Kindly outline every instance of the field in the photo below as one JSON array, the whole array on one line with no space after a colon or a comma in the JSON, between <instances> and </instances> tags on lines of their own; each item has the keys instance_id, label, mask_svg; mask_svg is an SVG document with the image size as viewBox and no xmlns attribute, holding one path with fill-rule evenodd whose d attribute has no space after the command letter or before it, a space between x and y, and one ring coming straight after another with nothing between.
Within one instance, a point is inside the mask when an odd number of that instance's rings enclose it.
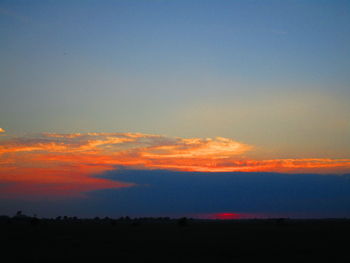
<instances>
[{"instance_id":1,"label":"field","mask_svg":"<svg viewBox=\"0 0 350 263\"><path fill-rule=\"evenodd\" d=\"M260 261L264 259L275 260L282 262L297 262L323 260L330 262L350 262L349 246L350 242L350 220L234 220L230 221L172 220L113 220L109 219L101 220L85 220L75 219L59 220L39 219L17 220L12 218L0 221L2 257L8 257L7 262L64 262L92 260L96 262L244 262L248 260Z\"/></svg>"}]
</instances>

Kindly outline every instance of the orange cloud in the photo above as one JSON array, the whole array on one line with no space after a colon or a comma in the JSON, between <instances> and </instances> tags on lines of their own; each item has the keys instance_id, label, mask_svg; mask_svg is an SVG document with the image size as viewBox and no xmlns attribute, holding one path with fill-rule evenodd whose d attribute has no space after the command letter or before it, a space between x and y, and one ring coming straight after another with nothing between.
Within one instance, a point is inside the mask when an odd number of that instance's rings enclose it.
<instances>
[{"instance_id":1,"label":"orange cloud","mask_svg":"<svg viewBox=\"0 0 350 263\"><path fill-rule=\"evenodd\" d=\"M0 128L0 133L5 133L5 130L2 128Z\"/></svg>"},{"instance_id":2,"label":"orange cloud","mask_svg":"<svg viewBox=\"0 0 350 263\"><path fill-rule=\"evenodd\" d=\"M253 147L226 138L218 137L214 139L206 138L208 139L191 138L193 139L178 139L176 143L168 145L161 145L148 148L148 151L143 153L143 156L147 158L193 158L204 157L216 159L219 158L219 159L226 158L240 154L241 154L251 149Z\"/></svg>"},{"instance_id":3,"label":"orange cloud","mask_svg":"<svg viewBox=\"0 0 350 263\"><path fill-rule=\"evenodd\" d=\"M252 160L244 156L254 149L252 146L226 138L218 137L213 139L209 138L173 138L164 136L138 133L87 133L65 134L45 133L36 136L26 137L14 137L0 141L0 183L7 186L2 190L2 195L7 195L23 193L62 195L68 196L75 195L81 195L85 192L100 189L126 187L134 186L132 183L114 181L95 177L95 175L114 169L120 165L145 169L169 169L183 171L212 172L231 172L235 171L254 172L260 171L277 172L294 172L341 173L350 171L350 159L292 159Z\"/></svg>"}]
</instances>

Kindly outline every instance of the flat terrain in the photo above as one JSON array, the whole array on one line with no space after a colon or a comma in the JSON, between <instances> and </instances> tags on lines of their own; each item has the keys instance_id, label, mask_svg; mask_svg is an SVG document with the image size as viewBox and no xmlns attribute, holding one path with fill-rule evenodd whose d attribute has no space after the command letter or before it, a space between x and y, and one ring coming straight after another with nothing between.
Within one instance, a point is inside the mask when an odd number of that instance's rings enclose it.
<instances>
[{"instance_id":1,"label":"flat terrain","mask_svg":"<svg viewBox=\"0 0 350 263\"><path fill-rule=\"evenodd\" d=\"M6 262L65 262L91 260L98 262L246 262L252 260L261 262L263 259L274 260L281 262L298 262L322 260L328 262L350 262L350 220L277 220L205 221L189 220L181 225L177 220L169 220L162 222L148 222L97 220L51 220L25 221L12 219L1 221L0 225L2 258L7 257Z\"/></svg>"}]
</instances>

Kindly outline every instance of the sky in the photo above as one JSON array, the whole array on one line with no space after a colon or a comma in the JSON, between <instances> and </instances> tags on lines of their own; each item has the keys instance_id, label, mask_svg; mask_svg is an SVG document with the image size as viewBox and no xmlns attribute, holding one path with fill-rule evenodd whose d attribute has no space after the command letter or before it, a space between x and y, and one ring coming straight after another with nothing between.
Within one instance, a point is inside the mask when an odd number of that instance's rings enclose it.
<instances>
[{"instance_id":1,"label":"sky","mask_svg":"<svg viewBox=\"0 0 350 263\"><path fill-rule=\"evenodd\" d=\"M0 214L14 214L17 210L47 216L68 214L81 216L162 215L223 218L283 216L296 217L350 217L350 195L350 15L350 2L338 0L235 1L211 0L106 0L102 1L0 0Z\"/></svg>"}]
</instances>

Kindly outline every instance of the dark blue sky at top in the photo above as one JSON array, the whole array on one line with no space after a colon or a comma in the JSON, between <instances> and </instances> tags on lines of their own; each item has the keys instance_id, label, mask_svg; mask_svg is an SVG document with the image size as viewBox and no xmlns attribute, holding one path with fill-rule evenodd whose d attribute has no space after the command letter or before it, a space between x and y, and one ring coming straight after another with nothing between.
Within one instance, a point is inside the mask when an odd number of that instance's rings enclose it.
<instances>
[{"instance_id":1,"label":"dark blue sky at top","mask_svg":"<svg viewBox=\"0 0 350 263\"><path fill-rule=\"evenodd\" d=\"M268 147L280 147L287 139L292 142L283 148L300 155L304 153L305 147L311 144L314 156L320 151L325 152L332 148L332 154L345 158L349 152L349 142L344 136L349 131L348 119L349 107L346 99L349 95L349 54L350 38L349 1L307 1L291 0L279 1L167 0L49 1L1 0L0 5L0 43L1 127L11 133L51 131L55 132L130 131L177 136L213 137L222 136Z\"/></svg>"},{"instance_id":2,"label":"dark blue sky at top","mask_svg":"<svg viewBox=\"0 0 350 263\"><path fill-rule=\"evenodd\" d=\"M175 217L204 215L227 212L256 215L256 217L290 217L294 218L335 217L350 217L350 175L339 176L333 175L299 174L251 173L202 173L153 170L130 170L121 168L117 170L108 172L99 176L120 181L135 182L137 186L128 188L101 190L87 193L87 198L71 198L55 200L43 197L32 200L28 198L13 200L0 199L0 211L4 214L13 215L18 209L28 214L36 214L40 216L55 216L62 215L88 217L101 216L119 217L128 215L133 217L144 216L171 216Z\"/></svg>"}]
</instances>

